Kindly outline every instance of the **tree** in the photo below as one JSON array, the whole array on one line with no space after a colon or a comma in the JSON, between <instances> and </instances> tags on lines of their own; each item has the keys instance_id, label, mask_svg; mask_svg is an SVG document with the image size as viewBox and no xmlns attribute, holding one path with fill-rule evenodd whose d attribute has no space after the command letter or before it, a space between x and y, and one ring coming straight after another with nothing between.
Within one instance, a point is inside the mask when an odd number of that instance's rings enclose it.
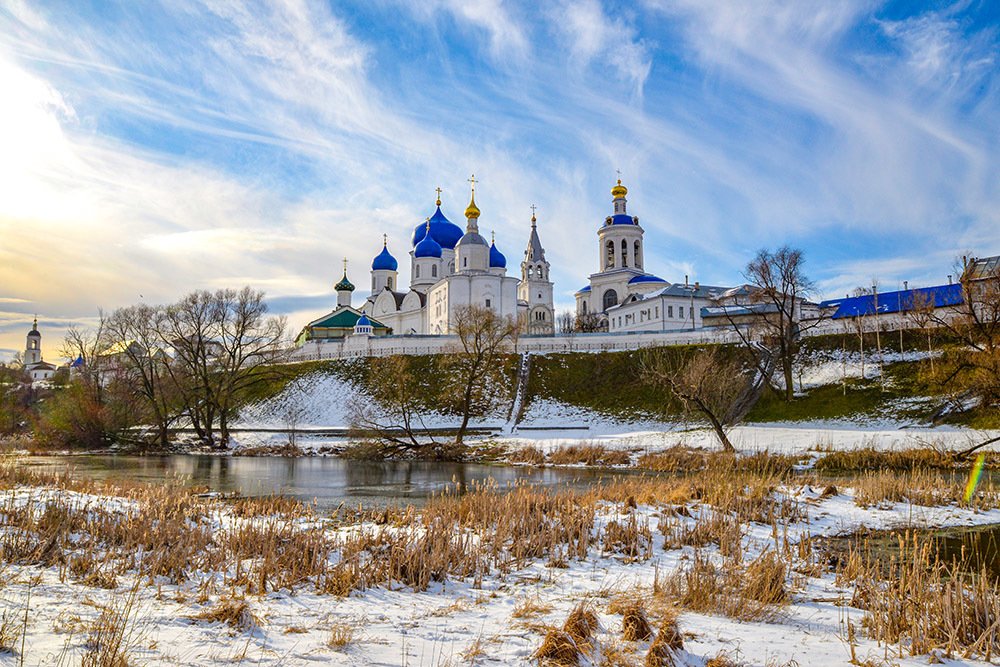
<instances>
[{"instance_id":1,"label":"tree","mask_svg":"<svg viewBox=\"0 0 1000 667\"><path fill-rule=\"evenodd\" d=\"M444 453L440 444L431 435L421 440L417 429L426 429L422 418L427 402L427 385L419 381L414 369L414 359L407 356L395 356L371 358L365 385L367 396L355 395L348 404L348 419L352 430L356 436L375 439L379 454L392 457L411 454L422 455L432 453L431 458L438 458Z\"/></svg>"},{"instance_id":2,"label":"tree","mask_svg":"<svg viewBox=\"0 0 1000 667\"><path fill-rule=\"evenodd\" d=\"M570 335L576 332L577 319L572 311L567 310L559 313L556 317L556 330L558 334Z\"/></svg>"},{"instance_id":3,"label":"tree","mask_svg":"<svg viewBox=\"0 0 1000 667\"><path fill-rule=\"evenodd\" d=\"M931 375L934 375L935 368L933 344L935 302L932 294L928 291L912 290L905 299L905 310L906 318L913 326L926 335Z\"/></svg>"},{"instance_id":4,"label":"tree","mask_svg":"<svg viewBox=\"0 0 1000 667\"><path fill-rule=\"evenodd\" d=\"M164 449L168 444L170 426L182 415L182 405L178 399L179 393L171 379L168 366L169 361L164 342L159 335L164 311L162 307L140 304L117 309L106 320L105 329L110 348L104 354L120 368L119 379L125 386L127 391L144 406L145 418L151 421L156 428L157 442Z\"/></svg>"},{"instance_id":5,"label":"tree","mask_svg":"<svg viewBox=\"0 0 1000 667\"><path fill-rule=\"evenodd\" d=\"M575 331L582 333L587 333L607 331L607 322L599 313L585 312L577 315L575 321Z\"/></svg>"},{"instance_id":6,"label":"tree","mask_svg":"<svg viewBox=\"0 0 1000 667\"><path fill-rule=\"evenodd\" d=\"M749 298L753 329L759 332L764 343L780 365L784 381L784 398L789 401L794 397L793 366L799 350L799 341L802 331L818 324L819 319L806 326L802 321L802 302L813 288L813 284L803 272L804 258L802 251L783 246L774 251L761 249L748 264L743 274L751 287ZM754 351L750 335L727 314L731 323L748 350ZM758 355L755 362L760 370L763 365L763 360Z\"/></svg>"},{"instance_id":7,"label":"tree","mask_svg":"<svg viewBox=\"0 0 1000 667\"><path fill-rule=\"evenodd\" d=\"M258 384L265 383L281 372L273 366L284 359L287 342L285 338L286 320L282 317L269 316L263 292L245 286L242 290L195 291L164 310L158 325L160 339L174 348L174 358L167 370L195 430L201 440L210 447L225 448L229 441L229 421L234 416L242 396Z\"/></svg>"},{"instance_id":8,"label":"tree","mask_svg":"<svg viewBox=\"0 0 1000 667\"><path fill-rule=\"evenodd\" d=\"M462 444L470 420L473 415L481 415L497 405L504 393L498 389L504 386L507 379L504 375L504 357L512 352L517 336L517 321L513 318L502 316L492 309L476 305L458 307L449 328L458 336L458 343L454 350L442 357L446 389L444 395L462 417L455 439L457 445Z\"/></svg>"},{"instance_id":9,"label":"tree","mask_svg":"<svg viewBox=\"0 0 1000 667\"><path fill-rule=\"evenodd\" d=\"M700 415L708 421L726 451L735 451L725 429L741 420L758 396L766 381L758 372L755 377L748 373L742 360L718 346L696 349L689 355L670 348L657 348L642 354L640 366L640 376L644 382L667 391L678 400L687 416Z\"/></svg>"}]
</instances>

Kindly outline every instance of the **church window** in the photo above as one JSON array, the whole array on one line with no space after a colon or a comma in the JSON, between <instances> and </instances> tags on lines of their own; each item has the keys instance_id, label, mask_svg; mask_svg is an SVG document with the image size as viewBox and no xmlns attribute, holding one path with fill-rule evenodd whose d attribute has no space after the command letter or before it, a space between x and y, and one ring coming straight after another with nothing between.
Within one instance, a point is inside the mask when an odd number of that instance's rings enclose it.
<instances>
[{"instance_id":1,"label":"church window","mask_svg":"<svg viewBox=\"0 0 1000 667\"><path fill-rule=\"evenodd\" d=\"M467 267L468 259L468 257L464 257L463 260L463 268Z\"/></svg>"},{"instance_id":2,"label":"church window","mask_svg":"<svg viewBox=\"0 0 1000 667\"><path fill-rule=\"evenodd\" d=\"M658 319L659 317L659 306L655 307L655 312L654 317Z\"/></svg>"},{"instance_id":3,"label":"church window","mask_svg":"<svg viewBox=\"0 0 1000 667\"><path fill-rule=\"evenodd\" d=\"M681 306L679 308L679 318L683 319L684 317L684 308L685 307Z\"/></svg>"},{"instance_id":4,"label":"church window","mask_svg":"<svg viewBox=\"0 0 1000 667\"><path fill-rule=\"evenodd\" d=\"M532 267L529 266L527 269L527 276L530 281L533 277L533 271Z\"/></svg>"},{"instance_id":5,"label":"church window","mask_svg":"<svg viewBox=\"0 0 1000 667\"><path fill-rule=\"evenodd\" d=\"M582 301L582 310L583 314L587 314L588 310L588 306L586 301Z\"/></svg>"},{"instance_id":6,"label":"church window","mask_svg":"<svg viewBox=\"0 0 1000 667\"><path fill-rule=\"evenodd\" d=\"M388 277L387 280L387 286L389 290L393 289L393 282L392 277Z\"/></svg>"},{"instance_id":7,"label":"church window","mask_svg":"<svg viewBox=\"0 0 1000 667\"><path fill-rule=\"evenodd\" d=\"M674 317L673 311L673 307L674 306L671 305L667 306L667 317L672 318Z\"/></svg>"},{"instance_id":8,"label":"church window","mask_svg":"<svg viewBox=\"0 0 1000 667\"><path fill-rule=\"evenodd\" d=\"M627 264L628 250L627 241L623 239L621 245L622 263L622 267L626 267L629 265Z\"/></svg>"},{"instance_id":9,"label":"church window","mask_svg":"<svg viewBox=\"0 0 1000 667\"><path fill-rule=\"evenodd\" d=\"M415 278L420 278L420 268L418 264L415 268Z\"/></svg>"},{"instance_id":10,"label":"church window","mask_svg":"<svg viewBox=\"0 0 1000 667\"><path fill-rule=\"evenodd\" d=\"M431 269L432 277L437 277L437 267L436 265L432 265Z\"/></svg>"},{"instance_id":11,"label":"church window","mask_svg":"<svg viewBox=\"0 0 1000 667\"><path fill-rule=\"evenodd\" d=\"M618 295L614 289L608 289L603 296L603 305L605 311L609 308L618 304Z\"/></svg>"},{"instance_id":12,"label":"church window","mask_svg":"<svg viewBox=\"0 0 1000 667\"><path fill-rule=\"evenodd\" d=\"M491 307L491 299L488 298L485 300L485 304L487 308Z\"/></svg>"},{"instance_id":13,"label":"church window","mask_svg":"<svg viewBox=\"0 0 1000 667\"><path fill-rule=\"evenodd\" d=\"M636 240L634 244L634 266L641 269L640 248L640 241Z\"/></svg>"},{"instance_id":14,"label":"church window","mask_svg":"<svg viewBox=\"0 0 1000 667\"><path fill-rule=\"evenodd\" d=\"M538 295L538 299L540 300L542 299L542 295L540 292Z\"/></svg>"},{"instance_id":15,"label":"church window","mask_svg":"<svg viewBox=\"0 0 1000 667\"><path fill-rule=\"evenodd\" d=\"M606 245L607 251L606 260L606 264L605 268L609 269L615 267L615 250L613 241L608 241Z\"/></svg>"}]
</instances>

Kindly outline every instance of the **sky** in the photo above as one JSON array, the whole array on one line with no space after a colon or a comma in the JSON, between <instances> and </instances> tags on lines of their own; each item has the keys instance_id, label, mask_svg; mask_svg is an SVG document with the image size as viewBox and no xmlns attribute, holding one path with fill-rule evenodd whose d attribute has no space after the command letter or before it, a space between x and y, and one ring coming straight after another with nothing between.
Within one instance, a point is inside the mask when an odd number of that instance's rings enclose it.
<instances>
[{"instance_id":1,"label":"sky","mask_svg":"<svg viewBox=\"0 0 1000 667\"><path fill-rule=\"evenodd\" d=\"M0 0L0 359L20 349L37 312L46 359L55 359L65 328L91 324L100 309L176 300L191 290L249 285L267 291L273 311L287 315L292 330L333 308L344 256L360 302L384 234L407 282L411 229L434 211L435 188L442 187L443 213L463 227L471 174L476 174L481 230L493 232L515 275L528 238L532 204L554 279L557 311L573 307L573 294L598 267L597 230L611 210L610 188L619 176L629 189L629 209L645 230L646 269L668 280L735 286L755 251L787 244L803 249L816 300L876 282L884 289L945 283L957 256L1000 254L1000 3L990 0L947 3L804 0L737 2L682 0L507 2L500 0L367 0L352 2L186 0L113 2Z\"/></svg>"}]
</instances>

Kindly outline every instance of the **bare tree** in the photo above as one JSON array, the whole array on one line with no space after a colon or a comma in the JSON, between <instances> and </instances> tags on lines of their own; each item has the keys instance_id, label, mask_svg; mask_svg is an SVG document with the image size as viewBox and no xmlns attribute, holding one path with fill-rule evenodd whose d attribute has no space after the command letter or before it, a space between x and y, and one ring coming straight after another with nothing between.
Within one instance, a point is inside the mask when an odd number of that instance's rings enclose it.
<instances>
[{"instance_id":1,"label":"bare tree","mask_svg":"<svg viewBox=\"0 0 1000 667\"><path fill-rule=\"evenodd\" d=\"M559 313L556 317L556 329L559 334L570 335L576 332L576 317L572 311L567 310Z\"/></svg>"},{"instance_id":2,"label":"bare tree","mask_svg":"<svg viewBox=\"0 0 1000 667\"><path fill-rule=\"evenodd\" d=\"M913 290L906 296L904 307L906 318L913 326L926 335L931 374L934 374L935 368L933 342L935 301L932 293L926 290Z\"/></svg>"},{"instance_id":3,"label":"bare tree","mask_svg":"<svg viewBox=\"0 0 1000 667\"><path fill-rule=\"evenodd\" d=\"M744 362L717 346L696 349L692 354L685 355L674 349L658 348L647 352L641 357L640 375L644 382L667 391L680 402L686 415L700 415L708 421L726 451L735 451L725 429L739 422L753 404L765 382L758 372L755 379L746 371Z\"/></svg>"},{"instance_id":4,"label":"bare tree","mask_svg":"<svg viewBox=\"0 0 1000 667\"><path fill-rule=\"evenodd\" d=\"M455 438L455 444L462 444L471 416L484 414L503 398L499 388L505 385L504 368L505 356L511 353L517 336L517 320L502 316L492 309L476 305L458 307L449 328L458 336L458 344L453 351L443 356L444 374L446 385L445 395L461 415L462 419Z\"/></svg>"},{"instance_id":5,"label":"bare tree","mask_svg":"<svg viewBox=\"0 0 1000 667\"><path fill-rule=\"evenodd\" d=\"M204 443L214 447L226 447L229 440L229 423L244 393L281 373L274 364L284 359L286 322L284 318L268 316L264 293L245 286L242 290L196 291L165 309L159 324L161 338L174 349L174 360L168 367L168 371L184 403L186 411L197 434Z\"/></svg>"},{"instance_id":6,"label":"bare tree","mask_svg":"<svg viewBox=\"0 0 1000 667\"><path fill-rule=\"evenodd\" d=\"M410 455L423 455L430 451L434 456L438 455L441 445L430 435L421 437L420 431L427 432L422 416L426 408L427 397L420 394L427 389L418 380L413 369L413 360L407 356L397 355L371 359L368 375L365 384L367 396L355 396L348 404L348 419L354 435L364 438L374 438L380 454L389 456Z\"/></svg>"},{"instance_id":7,"label":"bare tree","mask_svg":"<svg viewBox=\"0 0 1000 667\"><path fill-rule=\"evenodd\" d=\"M584 333L589 333L607 331L607 321L599 313L585 312L577 315L575 320L574 327L577 332Z\"/></svg>"},{"instance_id":8,"label":"bare tree","mask_svg":"<svg viewBox=\"0 0 1000 667\"><path fill-rule=\"evenodd\" d=\"M784 383L785 400L791 400L794 394L793 377L793 366L799 350L799 340L803 331L816 325L819 319L807 325L802 322L802 303L813 288L813 284L803 272L804 258L802 251L783 246L772 252L763 248L748 264L743 275L754 288L749 295L751 302L765 307L750 310L754 315L754 326L762 332L763 341L772 351L773 356L781 367Z\"/></svg>"},{"instance_id":9,"label":"bare tree","mask_svg":"<svg viewBox=\"0 0 1000 667\"><path fill-rule=\"evenodd\" d=\"M159 333L164 308L143 304L116 309L106 320L105 327L107 340L110 346L105 356L113 356L121 369L120 378L128 387L129 392L145 406L148 417L156 427L157 441L160 446L165 448L168 444L170 426L180 416L182 409L175 386L170 380L168 369L169 358Z\"/></svg>"}]
</instances>

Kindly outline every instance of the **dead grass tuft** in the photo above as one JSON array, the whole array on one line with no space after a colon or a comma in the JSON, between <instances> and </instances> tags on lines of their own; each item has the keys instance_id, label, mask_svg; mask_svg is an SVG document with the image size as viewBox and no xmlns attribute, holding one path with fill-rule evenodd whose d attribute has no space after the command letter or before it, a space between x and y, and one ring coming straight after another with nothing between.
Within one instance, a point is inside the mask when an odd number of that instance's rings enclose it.
<instances>
[{"instance_id":1,"label":"dead grass tuft","mask_svg":"<svg viewBox=\"0 0 1000 667\"><path fill-rule=\"evenodd\" d=\"M193 618L210 622L222 622L237 630L249 630L257 627L258 621L251 611L249 604L245 599L234 597L226 597L219 600L214 607L194 616Z\"/></svg>"},{"instance_id":2,"label":"dead grass tuft","mask_svg":"<svg viewBox=\"0 0 1000 667\"><path fill-rule=\"evenodd\" d=\"M645 667L673 667L676 663L676 652L683 650L683 637L677 624L676 614L668 613L661 621L654 640L650 646L644 661Z\"/></svg>"},{"instance_id":3,"label":"dead grass tuft","mask_svg":"<svg viewBox=\"0 0 1000 667\"><path fill-rule=\"evenodd\" d=\"M563 629L551 627L547 629L540 647L532 655L540 664L555 667L578 667L583 654L571 635Z\"/></svg>"},{"instance_id":4,"label":"dead grass tuft","mask_svg":"<svg viewBox=\"0 0 1000 667\"><path fill-rule=\"evenodd\" d=\"M327 645L336 649L342 649L351 644L354 638L354 628L350 625L346 623L334 623L331 627L330 633L327 641Z\"/></svg>"}]
</instances>

